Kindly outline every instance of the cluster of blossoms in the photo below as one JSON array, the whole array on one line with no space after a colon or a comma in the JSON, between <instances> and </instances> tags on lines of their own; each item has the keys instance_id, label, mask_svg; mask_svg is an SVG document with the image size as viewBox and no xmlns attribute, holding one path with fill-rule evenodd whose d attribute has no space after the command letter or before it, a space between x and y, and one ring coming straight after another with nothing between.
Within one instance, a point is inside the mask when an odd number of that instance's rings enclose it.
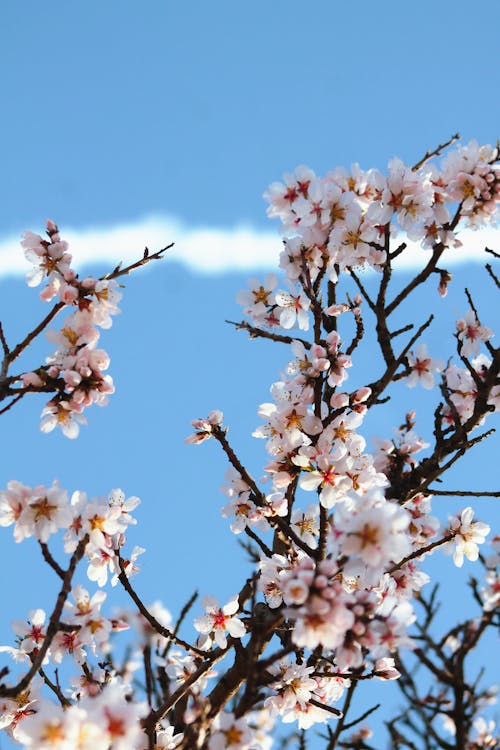
<instances>
[{"instance_id":1,"label":"cluster of blossoms","mask_svg":"<svg viewBox=\"0 0 500 750\"><path fill-rule=\"evenodd\" d=\"M449 402L443 409L443 421L445 425L464 424L473 416L478 395L479 389L488 376L493 361L486 355L480 354L469 362L467 367L459 367L452 363L446 368L444 375L446 388L449 395ZM500 411L500 386L495 383L488 392L487 405L494 411Z\"/></svg>"},{"instance_id":2,"label":"cluster of blossoms","mask_svg":"<svg viewBox=\"0 0 500 750\"><path fill-rule=\"evenodd\" d=\"M323 280L335 286L342 275L370 266L379 272L404 249L399 240L402 232L439 256L447 247L459 247L458 226L461 219L473 227L492 220L500 186L496 149L471 143L443 159L441 169L426 162L412 169L396 159L390 162L387 177L375 170L364 172L356 165L348 172L338 169L319 179L308 167L300 167L282 183L273 183L265 195L270 204L268 215L281 219L285 243L280 262L289 289L282 289L275 274L249 281L249 288L236 296L251 321L251 334L257 336L264 327L272 331L264 336L284 340L279 331L314 329L314 342L291 338L292 359L282 379L271 386L272 401L258 408L264 422L252 435L265 439L270 461L264 470L273 487L265 495L232 458L223 490L231 501L221 509L235 533L264 534L288 524L290 537L279 553L262 546L258 587L271 611L279 611L290 625L290 641L299 653L321 651L342 678L337 698L327 691L329 703L339 698L352 671L364 670L413 643L406 632L415 619L411 601L429 579L419 566L424 556L443 544L459 567L465 556L473 561L490 528L482 522L471 523L472 509L466 509L441 530L439 520L431 514L431 493L414 491L401 498L395 490L420 467L416 455L430 446L415 431L415 411L410 412L392 440L378 440L376 452L370 455L360 431L364 416L374 400L371 384L349 391L345 388L356 347L363 334L362 307L364 290L342 303L328 295L328 303L323 302ZM455 423L457 412L462 423L473 413L479 379L485 381L493 361L479 353L479 344L488 342L493 334L471 311L457 323L458 354L463 358L476 355L469 368L459 368L432 357L423 342L405 350L397 380L405 376L409 388L419 384L430 391L441 378L448 402L440 408L443 424ZM325 720L327 712L320 707L313 676L318 666L307 661L275 665L282 681L273 683L278 692L265 701L285 721L298 720L301 728ZM196 432L187 441L196 443L214 436L226 450L221 414L213 411L207 420L193 421ZM348 345L337 331L347 311L355 316L355 338ZM496 411L500 386L492 386L486 404ZM317 494L317 502L300 507L301 491ZM442 297L451 276L439 268ZM391 239L398 241L397 251L391 251Z\"/></svg>"},{"instance_id":3,"label":"cluster of blossoms","mask_svg":"<svg viewBox=\"0 0 500 750\"><path fill-rule=\"evenodd\" d=\"M286 243L280 264L290 280L295 281L302 273L305 259L312 282L324 269L331 280L337 280L338 270L369 265L380 268L386 260L386 251L383 240L387 228L403 230L410 239L420 241L424 247L432 247L437 243L454 248L459 242L453 228L450 210L455 205L460 204L460 214L470 225L477 226L493 220L500 192L496 149L472 141L466 146L460 146L444 158L440 170L435 164L426 162L418 169L410 168L396 158L390 162L386 176L374 169L364 171L354 164L349 172L339 167L322 178L306 167L298 167L293 174L285 175L285 183L273 183L265 194L270 204L267 215L281 219ZM261 298L266 306L270 302Z\"/></svg>"},{"instance_id":4,"label":"cluster of blossoms","mask_svg":"<svg viewBox=\"0 0 500 750\"><path fill-rule=\"evenodd\" d=\"M134 691L132 683L141 661L129 659L118 672L112 667L112 635L133 627L142 633L142 637L159 650L165 648L167 639L154 632L142 616L127 612L107 616L101 611L108 594L101 588L92 594L79 583L72 585L69 597L65 599L59 620L47 619L46 612L40 608L30 611L27 619L13 621L16 647L4 646L0 650L19 663L32 662L38 658L45 669L71 664L80 672L68 680L71 686L59 704L42 697L40 680L32 682L28 689L12 698L0 698L0 728L5 729L14 741L36 749L63 748L130 750L145 748L142 720L148 711L147 704L132 697ZM135 546L129 560L118 558L128 527L136 522L131 513L140 501L135 497L126 498L120 489L113 489L107 498L88 499L83 492L75 492L69 501L66 491L55 482L49 487L40 486L32 488L12 480L0 494L0 526L14 525L14 539L19 542L30 537L36 538L62 577L67 578L67 572L58 567L48 551L48 543L58 531L64 532L63 546L65 553L72 556L69 568L83 555L87 561L87 578L103 587L111 574L111 585L115 585L122 570L128 578L138 571L135 561L143 549ZM165 719L158 730L157 744L158 750L170 750L177 747L182 737ZM149 611L168 628L172 617L159 605L152 605ZM95 660L98 664L91 669L89 660Z\"/></svg>"},{"instance_id":5,"label":"cluster of blossoms","mask_svg":"<svg viewBox=\"0 0 500 750\"><path fill-rule=\"evenodd\" d=\"M14 696L0 683L0 724L15 741L38 750L145 750L271 750L275 722L295 723L300 732L339 718L338 733L330 732L328 748L334 748L358 681L407 679L400 653L409 648L418 657L428 629L412 630L417 618L414 606L430 576L421 568L424 558L439 548L453 555L455 565L477 560L490 526L474 519L471 506L451 516L443 526L431 510L433 484L469 445L467 435L500 407L499 355L490 343L494 332L480 322L470 296L471 309L456 325L458 365L432 357L420 339L424 326L397 350L393 340L414 327L389 325L388 316L433 273L439 273L439 293L444 296L451 276L436 265L445 248L458 248L460 223L475 227L493 220L500 191L496 149L472 142L449 153L438 168L429 156L412 168L393 158L385 176L376 170L336 169L321 178L304 165L268 189L269 215L281 219L285 241L280 264L286 278L282 285L273 273L237 295L250 320L237 325L251 334L290 345L291 357L258 413L262 421L252 434L264 441L268 456L262 479L257 483L229 443L221 410L194 421L188 444L217 440L230 462L222 490L228 501L221 510L234 534L249 536L248 551L256 567L237 595L222 605L213 595L202 598L203 613L193 618L194 644L182 639L179 632L194 597L184 608L176 625L160 602L145 608L129 582L143 549L135 546L128 560L120 556L138 499L114 489L107 498L89 499L79 491L70 498L58 484L32 488L12 480L0 494L0 526L13 526L16 541L35 536L47 561L64 582L59 602L49 619L43 609L30 610L28 621L15 621L16 647L2 647L13 659L36 666L61 705L40 698L37 680ZM48 241L29 233L22 243L35 266L28 283L47 282L41 297L74 308L60 332L48 332L57 348L44 367L21 376L25 389L57 390L43 415L42 428L47 431L59 424L67 435L75 438L85 405L102 402L113 385L105 374L107 355L96 348L99 327L109 327L119 296L114 280L78 280L56 226L48 223ZM362 432L370 407L379 404L394 381L431 390L439 383L443 402L436 407L433 444L415 433L416 413L411 408L391 439L379 439L371 453ZM500 596L499 576L500 544L495 536L484 583L473 590L481 611L481 625L472 620L454 630L443 648L495 624ZM394 259L406 250L402 235L433 251L424 271L389 303L386 298ZM355 360L372 313L380 353L382 370L376 378ZM139 611L122 610L107 618L101 613L107 583L121 583ZM485 706L478 701L468 712L476 717L468 749L494 747L493 727L478 713ZM43 671L64 661L79 669L66 692ZM136 635L120 666L111 645L111 634L124 630ZM70 564L64 571L51 556L47 543L60 529ZM87 565L87 577L101 588L93 594L70 578L82 557ZM373 298L356 274L367 268L381 273L378 293ZM344 746L369 748L370 729L362 728ZM339 302L339 283L345 279L356 286ZM144 669L144 691L140 691L138 669ZM444 699L437 704L435 716L444 715ZM358 380L349 387L351 372Z\"/></svg>"},{"instance_id":6,"label":"cluster of blossoms","mask_svg":"<svg viewBox=\"0 0 500 750\"><path fill-rule=\"evenodd\" d=\"M92 696L84 696L74 705L63 707L41 698L29 701L22 709L23 716L20 720L18 706L9 706L3 717L3 723L11 716L14 721L8 725L12 738L26 747L47 750L54 748L77 748L84 750L107 750L111 747L117 750L133 750L143 748L143 733L140 721L147 711L147 704L127 701L128 688L117 679L103 687L101 691Z\"/></svg>"},{"instance_id":7,"label":"cluster of blossoms","mask_svg":"<svg viewBox=\"0 0 500 750\"><path fill-rule=\"evenodd\" d=\"M26 232L22 241L26 257L33 265L33 270L28 274L27 281L30 286L36 286L46 280L46 284L40 294L42 300L48 302L57 297L60 307L74 310L65 319L61 329L49 329L46 334L49 341L57 346L55 352L48 357L45 365L34 371L24 373L21 377L23 386L32 390L55 390L56 394L48 403L42 413L41 430L48 433L58 425L68 438L77 438L80 423L85 423L84 409L94 404L103 406L114 389L112 378L104 373L109 365L109 355L102 349L96 348L99 338L98 328L108 329L112 324L112 316L119 312L118 303L121 297L118 283L113 279L78 278L71 266L72 256L67 252L68 244L60 238L58 227L50 220L47 224L48 240L31 232Z\"/></svg>"},{"instance_id":8,"label":"cluster of blossoms","mask_svg":"<svg viewBox=\"0 0 500 750\"><path fill-rule=\"evenodd\" d=\"M84 552L88 560L87 577L101 586L105 586L110 571L112 575L112 585L116 584L120 569L116 553L125 544L127 527L137 524L131 513L141 501L136 497L127 498L121 489L113 489L107 498L88 499L85 493L76 490L70 500L66 491L55 481L49 488L42 485L33 488L12 479L5 489L0 491L0 526L14 526L14 540L20 542L27 537L35 537L41 544L46 544L51 536L64 529L64 551L68 554L74 553L79 544L85 541ZM130 560L124 562L126 574L130 577L138 567L134 564L138 555L145 550L135 546Z\"/></svg>"}]
</instances>

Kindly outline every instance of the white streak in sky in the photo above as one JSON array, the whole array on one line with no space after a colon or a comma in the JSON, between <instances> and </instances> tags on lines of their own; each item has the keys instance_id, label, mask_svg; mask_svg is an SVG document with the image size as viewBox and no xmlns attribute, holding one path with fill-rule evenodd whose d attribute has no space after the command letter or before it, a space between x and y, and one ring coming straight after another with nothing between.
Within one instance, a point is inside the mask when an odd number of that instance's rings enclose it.
<instances>
[{"instance_id":1,"label":"white streak in sky","mask_svg":"<svg viewBox=\"0 0 500 750\"><path fill-rule=\"evenodd\" d=\"M61 227L61 237L69 242L75 268L79 270L90 265L104 265L110 268L122 261L125 265L140 258L146 245L152 253L174 241L175 245L167 254L170 259L183 264L193 271L208 274L236 271L253 272L271 270L277 267L279 254L282 248L282 241L277 231L264 231L244 225L231 228L219 228L211 227L191 228L174 218L158 216L142 218L128 224L74 229ZM484 263L490 256L484 254L485 245L500 252L500 229L494 225L478 230L463 230L459 235L464 247L448 252L440 262L440 267L451 267L460 263L475 261ZM19 237L10 236L0 239L0 277L23 275L30 267L19 244ZM429 251L422 250L418 243L409 242L407 250L398 258L398 268L420 268L429 256ZM30 228L42 234L42 228Z\"/></svg>"}]
</instances>

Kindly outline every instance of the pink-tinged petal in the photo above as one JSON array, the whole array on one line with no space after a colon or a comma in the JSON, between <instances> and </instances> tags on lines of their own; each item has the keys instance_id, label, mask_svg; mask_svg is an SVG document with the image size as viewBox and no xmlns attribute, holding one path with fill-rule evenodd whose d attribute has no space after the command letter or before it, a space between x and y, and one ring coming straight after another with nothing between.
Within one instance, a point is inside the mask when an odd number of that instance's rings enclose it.
<instances>
[{"instance_id":1,"label":"pink-tinged petal","mask_svg":"<svg viewBox=\"0 0 500 750\"><path fill-rule=\"evenodd\" d=\"M285 329L289 329L293 327L296 319L296 315L295 311L291 308L284 308L280 314L280 319L279 317L281 327Z\"/></svg>"},{"instance_id":2,"label":"pink-tinged petal","mask_svg":"<svg viewBox=\"0 0 500 750\"><path fill-rule=\"evenodd\" d=\"M454 564L459 568L463 566L464 558L464 556L463 549L457 547L454 552L453 556Z\"/></svg>"},{"instance_id":3,"label":"pink-tinged petal","mask_svg":"<svg viewBox=\"0 0 500 750\"><path fill-rule=\"evenodd\" d=\"M310 491L315 489L321 484L322 480L322 476L317 472L310 472L300 477L299 485L302 489Z\"/></svg>"},{"instance_id":4,"label":"pink-tinged petal","mask_svg":"<svg viewBox=\"0 0 500 750\"><path fill-rule=\"evenodd\" d=\"M434 384L434 376L429 372L425 372L421 375L421 379L422 385L425 389L429 390L433 388Z\"/></svg>"},{"instance_id":5,"label":"pink-tinged petal","mask_svg":"<svg viewBox=\"0 0 500 750\"><path fill-rule=\"evenodd\" d=\"M46 614L43 609L37 609L29 612L29 618L32 624L38 626L43 624L45 620Z\"/></svg>"},{"instance_id":6,"label":"pink-tinged petal","mask_svg":"<svg viewBox=\"0 0 500 750\"><path fill-rule=\"evenodd\" d=\"M473 509L470 506L462 510L460 518L462 526L463 525L469 525L472 520L474 513Z\"/></svg>"},{"instance_id":7,"label":"pink-tinged petal","mask_svg":"<svg viewBox=\"0 0 500 750\"><path fill-rule=\"evenodd\" d=\"M331 486L325 487L320 494L320 502L323 507L327 509L331 508L335 503L337 499L337 492L335 488Z\"/></svg>"},{"instance_id":8,"label":"pink-tinged petal","mask_svg":"<svg viewBox=\"0 0 500 750\"><path fill-rule=\"evenodd\" d=\"M308 415L302 419L302 427L305 432L309 435L316 435L321 433L323 429L323 425L321 421L318 417L312 415Z\"/></svg>"},{"instance_id":9,"label":"pink-tinged petal","mask_svg":"<svg viewBox=\"0 0 500 750\"><path fill-rule=\"evenodd\" d=\"M224 606L222 611L226 615L231 615L235 614L238 610L239 608L239 604L238 599L236 596L235 598L231 600Z\"/></svg>"},{"instance_id":10,"label":"pink-tinged petal","mask_svg":"<svg viewBox=\"0 0 500 750\"><path fill-rule=\"evenodd\" d=\"M226 648L227 644L227 639L225 634L224 631L220 630L216 630L213 635L215 643L222 649Z\"/></svg>"},{"instance_id":11,"label":"pink-tinged petal","mask_svg":"<svg viewBox=\"0 0 500 750\"><path fill-rule=\"evenodd\" d=\"M210 632L212 628L212 619L207 615L203 615L194 619L194 627L201 633L205 633L205 634Z\"/></svg>"},{"instance_id":12,"label":"pink-tinged petal","mask_svg":"<svg viewBox=\"0 0 500 750\"><path fill-rule=\"evenodd\" d=\"M79 425L76 421L70 420L62 424L62 431L64 435L70 439L77 439L80 430Z\"/></svg>"},{"instance_id":13,"label":"pink-tinged petal","mask_svg":"<svg viewBox=\"0 0 500 750\"><path fill-rule=\"evenodd\" d=\"M227 623L226 627L230 635L234 638L239 638L243 637L246 633L246 629L244 623L240 620L236 618L231 618Z\"/></svg>"},{"instance_id":14,"label":"pink-tinged petal","mask_svg":"<svg viewBox=\"0 0 500 750\"><path fill-rule=\"evenodd\" d=\"M208 612L212 612L216 611L219 607L218 601L214 596L206 595L202 598L201 603L202 607Z\"/></svg>"},{"instance_id":15,"label":"pink-tinged petal","mask_svg":"<svg viewBox=\"0 0 500 750\"><path fill-rule=\"evenodd\" d=\"M477 560L479 555L479 549L476 543L468 541L464 545L463 551L465 556L468 560L473 561Z\"/></svg>"}]
</instances>

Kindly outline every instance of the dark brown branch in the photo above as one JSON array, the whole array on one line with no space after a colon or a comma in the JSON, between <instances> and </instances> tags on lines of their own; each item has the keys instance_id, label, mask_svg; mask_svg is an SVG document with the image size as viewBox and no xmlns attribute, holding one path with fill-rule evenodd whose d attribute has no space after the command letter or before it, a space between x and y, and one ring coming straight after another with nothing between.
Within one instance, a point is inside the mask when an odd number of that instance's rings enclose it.
<instances>
[{"instance_id":1,"label":"dark brown branch","mask_svg":"<svg viewBox=\"0 0 500 750\"><path fill-rule=\"evenodd\" d=\"M429 160L435 156L439 155L443 151L455 142L460 139L460 134L457 132L446 142L437 146L432 152L428 150L424 156L412 167L412 171L417 171Z\"/></svg>"},{"instance_id":2,"label":"dark brown branch","mask_svg":"<svg viewBox=\"0 0 500 750\"><path fill-rule=\"evenodd\" d=\"M148 728L154 728L157 724L184 696L212 667L226 655L228 649L217 649L209 654L209 658L198 667L163 703L163 704L149 714L143 721L143 725L147 731Z\"/></svg>"},{"instance_id":3,"label":"dark brown branch","mask_svg":"<svg viewBox=\"0 0 500 750\"><path fill-rule=\"evenodd\" d=\"M55 560L51 554L46 543L39 541L40 546L43 556L45 560L61 579L64 580L65 575L65 571L61 567Z\"/></svg>"},{"instance_id":4,"label":"dark brown branch","mask_svg":"<svg viewBox=\"0 0 500 750\"><path fill-rule=\"evenodd\" d=\"M163 254L173 247L175 243L171 243L158 251L151 254L146 246L142 259L139 260L122 269L120 264L111 272L103 276L100 280L113 280L128 274L133 271L147 264L153 260L159 260L163 258Z\"/></svg>"},{"instance_id":5,"label":"dark brown branch","mask_svg":"<svg viewBox=\"0 0 500 750\"><path fill-rule=\"evenodd\" d=\"M0 415L4 414L5 413L10 410L13 406L23 398L26 393L24 390L23 392L14 397L11 402L1 409L0 410Z\"/></svg>"},{"instance_id":6,"label":"dark brown branch","mask_svg":"<svg viewBox=\"0 0 500 750\"><path fill-rule=\"evenodd\" d=\"M262 551L267 557L271 558L273 554L272 550L260 539L261 538L247 526L245 528L245 533L259 546Z\"/></svg>"},{"instance_id":7,"label":"dark brown branch","mask_svg":"<svg viewBox=\"0 0 500 750\"><path fill-rule=\"evenodd\" d=\"M65 306L64 302L57 302L52 309L44 318L31 332L27 334L25 338L8 354L7 359L8 364L11 364L48 325Z\"/></svg>"},{"instance_id":8,"label":"dark brown branch","mask_svg":"<svg viewBox=\"0 0 500 750\"><path fill-rule=\"evenodd\" d=\"M60 703L63 708L70 707L71 703L64 695L61 690L59 685L52 681L45 672L41 666L38 671L38 673L42 678L44 682L54 693L58 699Z\"/></svg>"},{"instance_id":9,"label":"dark brown branch","mask_svg":"<svg viewBox=\"0 0 500 750\"><path fill-rule=\"evenodd\" d=\"M125 571L125 564L120 555L119 551L115 551L119 563L120 571L118 578L123 587L127 592L136 605L139 611L158 634L172 641L186 650L199 656L206 656L205 652L193 646L177 636L169 629L162 625L149 611L131 585Z\"/></svg>"},{"instance_id":10,"label":"dark brown branch","mask_svg":"<svg viewBox=\"0 0 500 750\"><path fill-rule=\"evenodd\" d=\"M261 507L266 507L266 502L265 497L253 479L242 464L227 440L225 430L215 425L212 429L212 434L222 447L231 464L251 490L253 495L253 499L256 504ZM267 520L272 525L277 527L284 532L285 538L292 541L310 556L314 556L315 552L308 545L304 543L287 522L281 516L270 516Z\"/></svg>"},{"instance_id":11,"label":"dark brown branch","mask_svg":"<svg viewBox=\"0 0 500 750\"><path fill-rule=\"evenodd\" d=\"M376 315L377 313L377 309L375 304L366 290L363 285L360 279L352 268L349 268L349 272L359 289L363 297L366 301L372 311Z\"/></svg>"},{"instance_id":12,"label":"dark brown branch","mask_svg":"<svg viewBox=\"0 0 500 750\"><path fill-rule=\"evenodd\" d=\"M486 264L486 266L485 267L490 276L493 280L497 287L498 288L500 289L500 280L493 271L493 270L490 264Z\"/></svg>"},{"instance_id":13,"label":"dark brown branch","mask_svg":"<svg viewBox=\"0 0 500 750\"><path fill-rule=\"evenodd\" d=\"M341 711L333 707L323 703L315 699L310 698L308 702L312 705L328 712L334 715L335 717L339 718L343 715Z\"/></svg>"},{"instance_id":14,"label":"dark brown branch","mask_svg":"<svg viewBox=\"0 0 500 750\"><path fill-rule=\"evenodd\" d=\"M196 600L199 592L195 591L183 607L176 622L173 632L174 637L176 637L185 618L187 614L193 605ZM162 657L165 658L173 642L171 639L168 643L162 652Z\"/></svg>"},{"instance_id":15,"label":"dark brown branch","mask_svg":"<svg viewBox=\"0 0 500 750\"><path fill-rule=\"evenodd\" d=\"M246 330L249 334L250 338L263 338L282 343L289 344L293 343L293 341L300 341L306 349L310 349L312 345L309 341L296 336L290 336L269 332L251 325L246 321L237 322L226 320L225 322L234 326L238 330Z\"/></svg>"},{"instance_id":16,"label":"dark brown branch","mask_svg":"<svg viewBox=\"0 0 500 750\"><path fill-rule=\"evenodd\" d=\"M494 256L495 258L500 259L500 254L495 251L494 250L487 247L485 247L485 252L486 252Z\"/></svg>"},{"instance_id":17,"label":"dark brown branch","mask_svg":"<svg viewBox=\"0 0 500 750\"><path fill-rule=\"evenodd\" d=\"M447 543L453 539L457 532L453 532L440 539L435 541L424 547L422 547L414 551L399 562L390 568L387 572L391 574L403 567L407 563L426 554L439 546Z\"/></svg>"},{"instance_id":18,"label":"dark brown branch","mask_svg":"<svg viewBox=\"0 0 500 750\"><path fill-rule=\"evenodd\" d=\"M344 731L350 729L361 722L374 712L379 708L381 704L376 704L362 714L354 720L344 725L343 729Z\"/></svg>"},{"instance_id":19,"label":"dark brown branch","mask_svg":"<svg viewBox=\"0 0 500 750\"><path fill-rule=\"evenodd\" d=\"M415 288L427 280L427 279L434 271L441 256L444 251L444 245L441 243L437 243L434 247L432 255L424 269L413 278L385 309L387 317L403 302Z\"/></svg>"},{"instance_id":20,"label":"dark brown branch","mask_svg":"<svg viewBox=\"0 0 500 750\"><path fill-rule=\"evenodd\" d=\"M72 556L67 570L65 574L62 587L58 595L54 609L50 617L45 638L36 656L33 660L31 668L17 684L9 688L0 684L0 695L4 697L14 697L25 690L42 665L48 650L55 636L59 629L59 623L64 605L70 592L71 588L72 579L78 564L82 558L88 541L88 534L79 543Z\"/></svg>"},{"instance_id":21,"label":"dark brown branch","mask_svg":"<svg viewBox=\"0 0 500 750\"><path fill-rule=\"evenodd\" d=\"M346 696L342 710L342 716L341 716L331 739L327 746L326 750L334 750L337 744L337 742L344 728L344 724L351 704L353 695L358 683L353 681L347 690Z\"/></svg>"},{"instance_id":22,"label":"dark brown branch","mask_svg":"<svg viewBox=\"0 0 500 750\"><path fill-rule=\"evenodd\" d=\"M500 497L500 491L482 491L446 490L441 490L434 488L429 487L427 490L430 493L434 495L448 496L481 497Z\"/></svg>"}]
</instances>

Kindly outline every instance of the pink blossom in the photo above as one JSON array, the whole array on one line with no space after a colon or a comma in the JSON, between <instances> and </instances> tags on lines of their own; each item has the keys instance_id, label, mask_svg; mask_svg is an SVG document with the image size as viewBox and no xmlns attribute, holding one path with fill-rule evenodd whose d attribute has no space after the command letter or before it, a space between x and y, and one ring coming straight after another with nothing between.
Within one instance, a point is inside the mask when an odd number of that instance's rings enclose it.
<instances>
[{"instance_id":1,"label":"pink blossom","mask_svg":"<svg viewBox=\"0 0 500 750\"><path fill-rule=\"evenodd\" d=\"M195 428L196 432L185 439L185 442L191 444L198 444L210 438L214 427L220 427L223 421L223 413L218 410L211 411L206 419L199 419L192 421L191 425Z\"/></svg>"},{"instance_id":2,"label":"pink blossom","mask_svg":"<svg viewBox=\"0 0 500 750\"><path fill-rule=\"evenodd\" d=\"M416 346L415 353L411 352L408 355L408 363L411 370L411 373L407 379L407 383L408 387L413 387L419 382L425 389L431 389L434 385L434 377L433 372L441 372L444 368L444 363L438 359L433 359L428 356L427 348L425 344L421 343Z\"/></svg>"},{"instance_id":3,"label":"pink blossom","mask_svg":"<svg viewBox=\"0 0 500 750\"><path fill-rule=\"evenodd\" d=\"M458 340L462 343L460 352L465 358L472 354L477 355L479 352L480 343L487 341L493 336L493 331L488 327L480 325L473 310L469 310L463 318L457 321Z\"/></svg>"},{"instance_id":4,"label":"pink blossom","mask_svg":"<svg viewBox=\"0 0 500 750\"><path fill-rule=\"evenodd\" d=\"M462 567L464 560L464 556L469 560L474 561L478 559L479 553L478 545L484 543L486 537L490 531L490 527L485 523L480 521L476 522L472 522L474 511L470 506L463 510L459 516L450 517L449 530L454 534L454 538L448 543L446 551L450 554L452 553L454 562L457 567Z\"/></svg>"},{"instance_id":5,"label":"pink blossom","mask_svg":"<svg viewBox=\"0 0 500 750\"><path fill-rule=\"evenodd\" d=\"M219 607L218 601L214 597L206 596L202 600L202 606L205 608L206 614L196 618L194 622L195 628L202 634L199 638L198 643L199 647L205 649L209 649L214 642L221 648L225 649L227 646L227 634L234 638L240 638L244 636L246 632L245 624L234 615L238 612L239 606L237 597L231 600L223 607Z\"/></svg>"}]
</instances>

